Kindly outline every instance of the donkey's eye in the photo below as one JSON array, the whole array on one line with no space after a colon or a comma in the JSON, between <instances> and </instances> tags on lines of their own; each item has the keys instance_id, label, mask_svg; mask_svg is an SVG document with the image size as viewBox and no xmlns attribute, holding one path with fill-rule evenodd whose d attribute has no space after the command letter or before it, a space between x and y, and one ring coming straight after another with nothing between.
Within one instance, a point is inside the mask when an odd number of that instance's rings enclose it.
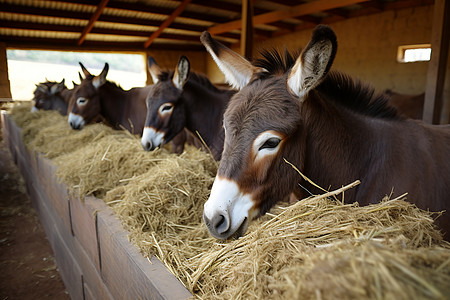
<instances>
[{"instance_id":1,"label":"donkey's eye","mask_svg":"<svg viewBox=\"0 0 450 300\"><path fill-rule=\"evenodd\" d=\"M87 99L83 97L79 97L77 100L77 104L80 105L85 105L88 101Z\"/></svg>"},{"instance_id":2,"label":"donkey's eye","mask_svg":"<svg viewBox=\"0 0 450 300\"><path fill-rule=\"evenodd\" d=\"M271 149L275 148L280 144L281 140L281 139L273 137L271 138L270 138L258 149L259 151L263 149Z\"/></svg>"},{"instance_id":3,"label":"donkey's eye","mask_svg":"<svg viewBox=\"0 0 450 300\"><path fill-rule=\"evenodd\" d=\"M173 105L169 103L164 103L166 104L161 105L159 109L160 113L163 114L170 113L173 109Z\"/></svg>"}]
</instances>

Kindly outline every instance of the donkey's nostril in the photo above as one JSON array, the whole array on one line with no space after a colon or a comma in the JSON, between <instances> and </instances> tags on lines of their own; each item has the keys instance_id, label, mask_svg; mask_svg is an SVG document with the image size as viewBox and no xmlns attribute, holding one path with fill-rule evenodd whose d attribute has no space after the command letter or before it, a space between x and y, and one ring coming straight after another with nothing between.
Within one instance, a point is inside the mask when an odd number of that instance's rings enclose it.
<instances>
[{"instance_id":1,"label":"donkey's nostril","mask_svg":"<svg viewBox=\"0 0 450 300\"><path fill-rule=\"evenodd\" d=\"M151 141L146 141L148 142L144 142L143 145L144 150L149 151L153 150Z\"/></svg>"},{"instance_id":2,"label":"donkey's nostril","mask_svg":"<svg viewBox=\"0 0 450 300\"><path fill-rule=\"evenodd\" d=\"M225 217L222 215L219 216L220 218L215 226L215 228L219 228L225 221Z\"/></svg>"},{"instance_id":3,"label":"donkey's nostril","mask_svg":"<svg viewBox=\"0 0 450 300\"><path fill-rule=\"evenodd\" d=\"M230 222L228 216L224 216L224 215L219 214L215 216L212 221L212 225L216 231L217 233L222 234L228 231L228 230L230 226Z\"/></svg>"}]
</instances>

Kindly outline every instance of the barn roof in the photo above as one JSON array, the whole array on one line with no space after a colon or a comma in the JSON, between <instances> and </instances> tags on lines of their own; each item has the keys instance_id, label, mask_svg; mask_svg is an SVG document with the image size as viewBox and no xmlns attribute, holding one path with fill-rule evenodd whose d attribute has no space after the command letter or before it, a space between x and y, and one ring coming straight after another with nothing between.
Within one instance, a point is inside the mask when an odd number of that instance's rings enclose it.
<instances>
[{"instance_id":1,"label":"barn roof","mask_svg":"<svg viewBox=\"0 0 450 300\"><path fill-rule=\"evenodd\" d=\"M4 42L8 48L106 51L144 51L153 49L176 50L204 50L199 40L200 33L208 29L217 39L229 46L240 43L241 11L241 0L20 0L0 0L0 42ZM253 3L254 13L254 40L261 40L316 26L318 23L328 24L350 18L379 13L386 11L433 4L434 0L337 0L333 1L319 0L258 0Z\"/></svg>"}]
</instances>

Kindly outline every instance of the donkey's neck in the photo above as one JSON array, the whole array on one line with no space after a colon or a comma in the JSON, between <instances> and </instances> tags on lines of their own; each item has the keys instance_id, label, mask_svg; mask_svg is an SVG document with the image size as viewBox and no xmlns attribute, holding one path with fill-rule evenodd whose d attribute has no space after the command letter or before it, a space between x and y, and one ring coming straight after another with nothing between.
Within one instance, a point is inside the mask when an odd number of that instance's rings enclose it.
<instances>
[{"instance_id":1,"label":"donkey's neck","mask_svg":"<svg viewBox=\"0 0 450 300\"><path fill-rule=\"evenodd\" d=\"M220 158L223 149L224 137L224 133L222 125L223 121L223 114L226 108L228 102L233 92L224 90L217 90L209 89L194 81L190 81L184 86L183 99L185 104L186 124L186 128L195 134L195 136L197 131L210 149L216 159Z\"/></svg>"},{"instance_id":2,"label":"donkey's neck","mask_svg":"<svg viewBox=\"0 0 450 300\"><path fill-rule=\"evenodd\" d=\"M118 130L120 128L119 124L121 124L123 117L127 112L126 106L128 97L127 96L127 92L118 87L111 85L105 85L100 88L101 113L104 118L114 127Z\"/></svg>"},{"instance_id":3,"label":"donkey's neck","mask_svg":"<svg viewBox=\"0 0 450 300\"><path fill-rule=\"evenodd\" d=\"M375 168L381 167L388 159L389 138L392 130L392 122L399 122L399 120L389 120L365 116L349 110L345 110L332 104L318 101L317 103L309 103L304 109L308 111L307 130L304 172L313 182L326 189L335 189L357 180L362 180L371 172L376 172ZM345 199L349 201L355 201L359 187L346 192ZM313 188L314 193L319 192Z\"/></svg>"}]
</instances>

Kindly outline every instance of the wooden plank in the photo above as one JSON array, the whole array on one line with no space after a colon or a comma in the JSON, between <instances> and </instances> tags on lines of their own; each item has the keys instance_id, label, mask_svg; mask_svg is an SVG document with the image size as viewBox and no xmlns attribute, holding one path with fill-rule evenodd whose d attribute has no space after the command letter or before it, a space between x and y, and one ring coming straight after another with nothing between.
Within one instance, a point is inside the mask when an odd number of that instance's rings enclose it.
<instances>
[{"instance_id":1,"label":"wooden plank","mask_svg":"<svg viewBox=\"0 0 450 300\"><path fill-rule=\"evenodd\" d=\"M74 236L75 236L85 250L89 258L100 274L100 263L98 243L97 234L96 213L103 209L107 209L107 207L102 200L97 199L93 197L86 197L83 202L77 197L70 197L70 206L71 222Z\"/></svg>"},{"instance_id":2,"label":"wooden plank","mask_svg":"<svg viewBox=\"0 0 450 300\"><path fill-rule=\"evenodd\" d=\"M106 41L86 41L80 46L74 48L74 44L76 43L76 39L38 38L40 37L26 37L7 35L3 35L2 38L4 42L8 44L8 48L17 48L29 50L60 50L75 51L73 50L82 51L108 51L142 53L147 49L143 47L143 42L128 42ZM162 43L152 44L152 50L165 50L169 49L172 51L204 51L204 47L200 42L193 44L182 43L178 44L170 43Z\"/></svg>"},{"instance_id":3,"label":"wooden plank","mask_svg":"<svg viewBox=\"0 0 450 300\"><path fill-rule=\"evenodd\" d=\"M192 0L183 0L183 1L175 10L159 27L149 38L144 44L144 47L147 48L151 45L156 38L161 34L163 30L169 26L175 19L177 17L182 13L185 8Z\"/></svg>"},{"instance_id":4,"label":"wooden plank","mask_svg":"<svg viewBox=\"0 0 450 300\"><path fill-rule=\"evenodd\" d=\"M322 11L363 2L370 1L368 0L337 0L335 1L321 0L305 3L282 10L275 11L254 16L253 21L253 25L261 24L265 24L274 22L289 18L292 18L315 13ZM208 30L211 34L218 34L234 30L241 29L242 24L241 20L237 20L226 23L210 27Z\"/></svg>"},{"instance_id":5,"label":"wooden plank","mask_svg":"<svg viewBox=\"0 0 450 300\"><path fill-rule=\"evenodd\" d=\"M155 258L151 258L151 263L140 254L137 249L128 242L127 232L123 230L119 221L111 212L102 211L97 214L97 223L101 262L101 273L106 285L115 299L186 299L192 296L185 288L165 267L160 261Z\"/></svg>"},{"instance_id":6,"label":"wooden plank","mask_svg":"<svg viewBox=\"0 0 450 300\"><path fill-rule=\"evenodd\" d=\"M69 265L75 265L76 271L82 275L83 279L83 286L81 287L78 280L73 281L74 275L72 271L64 269L60 270L60 273L63 272L66 279L64 282L72 298L77 299L73 293L78 296L81 288L83 290L85 286L89 286L91 295L93 295L93 299L113 299L102 279L99 270L92 261L90 256L82 244L76 237L72 235L70 228L66 228L57 212L52 206L51 202L44 191L38 180L37 184L33 185L33 192L29 194L32 202L36 205L39 217L54 252L60 251L60 254L56 258L58 266L68 264L65 260L69 259ZM94 214L91 218L95 219Z\"/></svg>"},{"instance_id":7,"label":"wooden plank","mask_svg":"<svg viewBox=\"0 0 450 300\"><path fill-rule=\"evenodd\" d=\"M60 225L65 227L69 232L72 232L72 225L70 219L70 214L69 197L67 189L63 190L61 188L61 183L57 182L55 173L57 168L52 161L40 155L38 161L38 168L39 178L42 188L45 193L49 203L51 207L55 212L55 218L57 218Z\"/></svg>"},{"instance_id":8,"label":"wooden plank","mask_svg":"<svg viewBox=\"0 0 450 300\"><path fill-rule=\"evenodd\" d=\"M245 57L249 60L253 59L252 58L253 52L253 7L252 0L242 0L242 19L241 42L241 55Z\"/></svg>"},{"instance_id":9,"label":"wooden plank","mask_svg":"<svg viewBox=\"0 0 450 300\"><path fill-rule=\"evenodd\" d=\"M446 72L449 48L450 32L450 2L445 0L436 0L434 6L431 42L432 54L428 67L423 116L424 121L431 124L439 124L441 119L441 112L443 105L443 96L444 84ZM450 104L450 99L445 100Z\"/></svg>"},{"instance_id":10,"label":"wooden plank","mask_svg":"<svg viewBox=\"0 0 450 300\"><path fill-rule=\"evenodd\" d=\"M55 172L56 168L53 163L41 155L29 155L28 161L23 154L24 148L20 139L20 129L6 116L2 116L3 124L9 123L4 128L13 129L5 135L11 143L10 137L15 136L19 139L14 146L22 172L29 174L25 176L29 190L29 194L54 253L61 276L72 299L185 299L192 296L184 287L165 267L160 261L154 258L151 262L141 256L136 248L128 242L127 235L109 207L102 200L91 197L87 197L84 202L79 200L67 199L67 188L63 184L56 182ZM65 207L61 212L61 205L67 201L73 208L66 213ZM34 165L27 165L31 159L37 160ZM94 257L98 257L97 263Z\"/></svg>"},{"instance_id":11,"label":"wooden plank","mask_svg":"<svg viewBox=\"0 0 450 300\"><path fill-rule=\"evenodd\" d=\"M90 19L87 25L84 29L77 43L78 46L80 46L84 41L87 35L92 29L93 28L95 23L99 18L103 10L106 6L109 1L110 0L101 0L101 1L98 5L95 12Z\"/></svg>"},{"instance_id":12,"label":"wooden plank","mask_svg":"<svg viewBox=\"0 0 450 300\"><path fill-rule=\"evenodd\" d=\"M76 260L73 256L69 248L64 241L64 238L60 232L58 224L49 206L46 202L45 194L43 195L34 190L34 191L30 193L30 197L34 198L32 201L38 204L39 208L38 212L40 221L46 233L47 238L53 251L58 268L59 273L71 298L74 299L83 299L82 276L81 270Z\"/></svg>"}]
</instances>

